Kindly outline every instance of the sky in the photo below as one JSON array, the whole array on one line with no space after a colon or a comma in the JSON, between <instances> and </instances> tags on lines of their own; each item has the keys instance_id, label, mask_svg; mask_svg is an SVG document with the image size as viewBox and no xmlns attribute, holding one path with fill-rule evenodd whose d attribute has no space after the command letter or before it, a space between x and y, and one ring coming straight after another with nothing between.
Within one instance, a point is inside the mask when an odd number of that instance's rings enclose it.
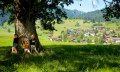
<instances>
[{"instance_id":1,"label":"sky","mask_svg":"<svg viewBox=\"0 0 120 72\"><path fill-rule=\"evenodd\" d=\"M76 10L74 9L85 12L89 12L97 10L101 10L101 9L105 8L105 2L104 4L103 0L81 0L83 1L78 0L74 0L74 4L72 4L68 6L65 5L66 10L67 9L74 10ZM112 0L106 0L110 2ZM80 5L81 3L81 7Z\"/></svg>"}]
</instances>

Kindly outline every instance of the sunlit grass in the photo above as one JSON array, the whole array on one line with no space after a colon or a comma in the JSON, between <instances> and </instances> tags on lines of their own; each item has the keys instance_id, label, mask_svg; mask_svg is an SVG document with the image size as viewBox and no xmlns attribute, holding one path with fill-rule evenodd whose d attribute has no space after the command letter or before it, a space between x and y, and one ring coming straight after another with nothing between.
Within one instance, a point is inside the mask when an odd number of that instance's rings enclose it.
<instances>
[{"instance_id":1,"label":"sunlit grass","mask_svg":"<svg viewBox=\"0 0 120 72\"><path fill-rule=\"evenodd\" d=\"M20 72L22 71L23 72L56 72L63 71L67 72L71 71L76 72L82 71L83 72L118 72L120 71L119 66L120 68L120 46L114 45L107 46L101 45L45 45L44 47L46 50L38 55L28 55L26 59L26 60L16 64L16 63L9 67L5 67L3 66L6 71L7 71L7 68L9 68L8 70ZM3 69L0 68L2 71Z\"/></svg>"},{"instance_id":2,"label":"sunlit grass","mask_svg":"<svg viewBox=\"0 0 120 72\"><path fill-rule=\"evenodd\" d=\"M0 47L3 46L12 46L13 36L11 35L9 36L0 36Z\"/></svg>"},{"instance_id":3,"label":"sunlit grass","mask_svg":"<svg viewBox=\"0 0 120 72\"><path fill-rule=\"evenodd\" d=\"M13 32L9 33L4 29L0 29L0 72L120 72L120 45L93 45L77 43L63 42L59 42L51 41L47 39L48 34L43 34L44 33L39 31L41 30L37 30L38 32L38 34L42 34L40 37L39 35L39 39L45 51L43 51L37 55L36 54L30 55L28 54L25 60L16 63L13 61L16 61L16 56L11 56L8 52L12 45L13 35L14 34ZM55 32L55 36L58 36L62 30L66 30L65 29L64 27L69 28L71 27L72 28L77 21L79 21L82 25L80 26L87 29L87 28L91 27L92 24L82 24L82 21L81 19L80 21L76 19L75 21L69 22L69 20L65 21L66 25L57 25L57 27L58 31ZM116 27L112 25L111 25L110 27ZM70 23L73 23L72 26ZM17 60L19 61L19 57ZM70 27L68 26L69 24L70 26ZM12 30L14 30L13 27ZM7 59L6 57L7 55ZM15 57L15 59L13 58Z\"/></svg>"}]
</instances>

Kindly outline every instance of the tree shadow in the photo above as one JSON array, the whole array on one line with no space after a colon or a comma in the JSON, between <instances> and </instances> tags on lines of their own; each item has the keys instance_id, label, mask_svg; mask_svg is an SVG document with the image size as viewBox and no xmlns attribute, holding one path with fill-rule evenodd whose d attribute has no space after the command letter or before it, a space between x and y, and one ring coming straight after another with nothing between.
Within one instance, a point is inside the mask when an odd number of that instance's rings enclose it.
<instances>
[{"instance_id":1,"label":"tree shadow","mask_svg":"<svg viewBox=\"0 0 120 72\"><path fill-rule=\"evenodd\" d=\"M51 71L55 69L56 67L56 63L54 62L58 62L58 68L61 64L61 66L66 69L65 70L59 69L56 71L85 71L86 69L90 70L92 69L109 68L116 68L114 67L119 68L120 66L120 46L118 45L47 45L42 47L46 48L45 49L45 51L40 53L39 55L30 55L29 58L25 58L27 59L23 62L26 64L32 64L30 65L34 64L39 68L43 68L44 65L48 63L51 63L49 67L44 67L45 69L49 68ZM14 63L10 66L8 67L14 68Z\"/></svg>"},{"instance_id":2,"label":"tree shadow","mask_svg":"<svg viewBox=\"0 0 120 72\"><path fill-rule=\"evenodd\" d=\"M2 56L2 58L0 58L0 67L0 72L12 72L16 70L14 67L15 62L16 63L20 63L20 55L13 54L9 53L11 52L11 46L2 46L4 47L0 47L0 57Z\"/></svg>"},{"instance_id":3,"label":"tree shadow","mask_svg":"<svg viewBox=\"0 0 120 72\"><path fill-rule=\"evenodd\" d=\"M46 49L46 55L42 57L40 56L36 56L32 57L32 58L30 62L32 61L36 66L40 67L44 65L46 61L47 62L51 62L58 61L62 66L66 68L66 71L83 71L87 69L98 69L108 67L108 68L112 68L116 67L119 68L120 66L120 62L117 61L120 61L120 46L118 45L47 45L49 46L44 46ZM67 70L67 66L68 64L72 65L73 69L69 69L69 67ZM54 70L54 67L55 69L54 65L51 64L50 68L52 65ZM57 70L60 71L62 70ZM67 61L67 65L66 63Z\"/></svg>"}]
</instances>

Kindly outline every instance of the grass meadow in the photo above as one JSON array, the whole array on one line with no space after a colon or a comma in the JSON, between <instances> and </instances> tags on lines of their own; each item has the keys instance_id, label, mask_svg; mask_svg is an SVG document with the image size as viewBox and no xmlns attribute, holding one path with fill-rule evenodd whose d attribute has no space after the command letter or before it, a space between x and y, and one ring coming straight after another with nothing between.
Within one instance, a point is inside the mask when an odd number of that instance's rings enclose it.
<instances>
[{"instance_id":1,"label":"grass meadow","mask_svg":"<svg viewBox=\"0 0 120 72\"><path fill-rule=\"evenodd\" d=\"M4 29L0 29L0 72L120 72L120 45L97 45L83 44L85 45L78 43L60 42L49 41L47 38L47 35L45 35L39 36L39 40L40 40L42 45L45 50L38 54L29 55L29 53L24 61L20 59L20 55L10 55L8 52L10 49L12 45L13 36L13 32L9 33ZM59 33L59 31L55 33L56 35L56 37ZM61 30L63 30L62 27L64 25L61 25ZM56 26L59 28L60 28L60 27ZM67 22L69 22L68 20Z\"/></svg>"}]
</instances>

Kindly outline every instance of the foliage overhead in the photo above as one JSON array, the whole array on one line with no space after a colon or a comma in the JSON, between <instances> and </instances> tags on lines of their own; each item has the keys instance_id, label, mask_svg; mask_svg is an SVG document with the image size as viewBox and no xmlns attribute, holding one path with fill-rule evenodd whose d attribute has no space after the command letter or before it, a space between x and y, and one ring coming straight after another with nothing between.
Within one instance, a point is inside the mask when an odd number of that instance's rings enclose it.
<instances>
[{"instance_id":1,"label":"foliage overhead","mask_svg":"<svg viewBox=\"0 0 120 72\"><path fill-rule=\"evenodd\" d=\"M9 12L10 14L11 12L10 18L10 22L12 22L16 19L18 19L22 21L26 20L28 18L28 14L30 14L30 19L34 19L35 20L40 19L41 21L41 23L44 29L47 29L54 30L54 26L52 25L56 22L59 23L63 17L66 18L67 18L67 17L66 13L62 10L64 7L64 5L69 5L73 3L73 0L0 0L0 10L2 10L2 11L1 15L5 15L4 14Z\"/></svg>"},{"instance_id":2,"label":"foliage overhead","mask_svg":"<svg viewBox=\"0 0 120 72\"><path fill-rule=\"evenodd\" d=\"M44 29L55 30L54 26L55 22L59 23L63 20L60 19L64 18L62 17L67 18L67 14L66 13L63 9L64 9L64 5L69 5L75 2L73 1L75 0L0 0L0 10L2 10L1 16L2 15L4 16L5 13L10 13L10 17L9 18L10 22L12 22L16 19L20 19L18 20L23 21L27 19L29 15L30 20L34 20L35 22L35 20L40 19L41 21L41 25L42 25ZM120 0L112 0L112 2L108 2L107 0L104 0L105 4L106 4L106 8L102 10L103 12L103 17L107 20L111 20L109 19L115 17L118 18L120 17ZM80 1L82 0L77 0Z\"/></svg>"},{"instance_id":3,"label":"foliage overhead","mask_svg":"<svg viewBox=\"0 0 120 72\"><path fill-rule=\"evenodd\" d=\"M106 7L106 8L102 10L104 19L108 21L112 19L110 18L115 18L119 19L120 17L120 0L113 0L110 2L106 0L104 0Z\"/></svg>"}]
</instances>

